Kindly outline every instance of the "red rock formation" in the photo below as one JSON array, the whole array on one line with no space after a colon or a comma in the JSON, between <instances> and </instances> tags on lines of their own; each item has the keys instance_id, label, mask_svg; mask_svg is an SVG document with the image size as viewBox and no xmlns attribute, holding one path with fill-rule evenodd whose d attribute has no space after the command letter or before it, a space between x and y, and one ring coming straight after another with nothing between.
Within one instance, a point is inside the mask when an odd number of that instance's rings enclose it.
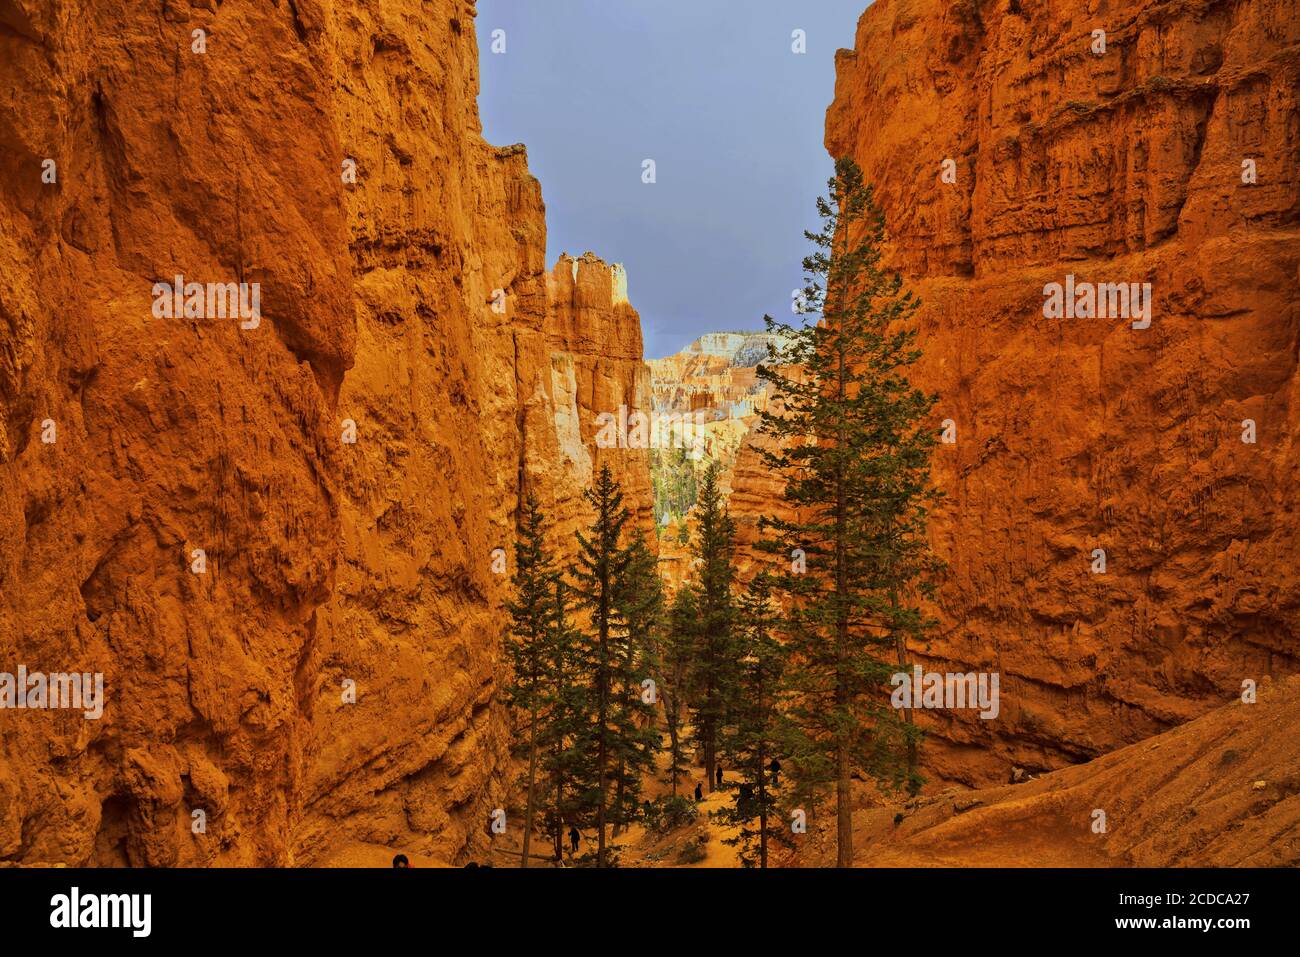
<instances>
[{"instance_id":1,"label":"red rock formation","mask_svg":"<svg viewBox=\"0 0 1300 957\"><path fill-rule=\"evenodd\" d=\"M648 448L599 447L600 416L651 412L650 373L643 359L640 318L627 299L627 277L620 265L608 265L590 252L577 259L562 255L546 281L548 302L544 348L537 353L545 363L534 375L525 426L529 444L524 458L530 470L529 483L535 486L553 518L557 547L572 550L572 533L590 521L589 509L581 497L582 490L591 487L592 476L607 464L622 487L635 529L653 539L654 520Z\"/></svg>"},{"instance_id":2,"label":"red rock formation","mask_svg":"<svg viewBox=\"0 0 1300 957\"><path fill-rule=\"evenodd\" d=\"M1097 755L1187 720L1239 694L1243 681L1300 669L1300 545L1298 541L1300 278L1300 22L1294 2L995 3L877 0L861 18L854 51L841 51L826 139L831 154L856 157L887 213L894 262L921 297L919 384L942 394L938 418L954 420L958 442L939 449L936 479L949 498L933 522L934 544L950 566L940 594L941 629L917 657L934 668L1001 672L1002 718L983 722L968 712L927 715L931 775L975 784L1004 779L1009 765L1049 769ZM1154 301L1150 328L1134 329L1128 319L1044 319L1044 286L1070 275L1092 282L1150 282ZM1097 548L1107 551L1106 574L1089 572ZM1254 160L1258 182L1243 183L1244 161ZM955 160L956 183L943 182L944 159ZM1257 426L1256 443L1241 441L1246 418ZM1093 53L1095 30L1105 30L1105 54Z\"/></svg>"},{"instance_id":3,"label":"red rock formation","mask_svg":"<svg viewBox=\"0 0 1300 957\"><path fill-rule=\"evenodd\" d=\"M507 723L496 701L505 576L493 573L492 549L510 547L521 488L530 484L570 524L585 470L545 458L553 449L577 452L560 409L576 406L585 443L593 404L645 390L635 312L602 289L602 265L584 259L573 294L548 297L543 204L521 148L491 148L479 135L473 5L465 0L168 4L163 13L111 0L0 0L0 430L0 670L103 671L108 705L98 722L73 713L0 710L0 860L144 865L316 863L378 844L450 861L484 847L487 810L506 798ZM197 282L260 282L262 322L246 330L234 319L156 319L151 286L180 273ZM645 460L627 452L619 460L634 508L649 515ZM574 367L572 396L554 388L566 360ZM193 549L206 550L206 572L191 572ZM192 833L192 811L205 812L205 832ZM57 428L55 442L41 441L46 418ZM344 443L344 419L355 424L356 443ZM58 179L42 182L47 157Z\"/></svg>"},{"instance_id":4,"label":"red rock formation","mask_svg":"<svg viewBox=\"0 0 1300 957\"><path fill-rule=\"evenodd\" d=\"M745 435L728 476L730 491L727 504L729 514L735 523L737 548L734 554L739 580L749 581L760 567L768 567L775 561L774 557L757 549L756 544L764 536L759 527L760 518L781 515L789 518L792 513L784 508L782 497L784 485L781 477L766 467L761 457L761 449L776 450L775 439L753 428Z\"/></svg>"}]
</instances>

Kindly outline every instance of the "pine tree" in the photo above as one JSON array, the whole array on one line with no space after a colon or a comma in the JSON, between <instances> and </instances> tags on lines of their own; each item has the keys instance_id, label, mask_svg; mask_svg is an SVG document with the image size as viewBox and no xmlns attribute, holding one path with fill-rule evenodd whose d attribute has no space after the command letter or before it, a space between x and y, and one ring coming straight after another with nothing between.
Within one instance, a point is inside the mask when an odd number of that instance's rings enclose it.
<instances>
[{"instance_id":1,"label":"pine tree","mask_svg":"<svg viewBox=\"0 0 1300 957\"><path fill-rule=\"evenodd\" d=\"M689 544L689 527L685 517L679 521L677 534L678 544L685 545Z\"/></svg>"},{"instance_id":2,"label":"pine tree","mask_svg":"<svg viewBox=\"0 0 1300 957\"><path fill-rule=\"evenodd\" d=\"M723 822L740 827L736 836L724 842L739 847L739 858L746 867L768 867L769 819L775 816L777 805L776 785L768 765L776 757L780 720L779 697L785 652L775 635L778 616L771 600L771 584L764 573L753 578L738 605L737 653L739 657L736 694L729 722L721 737L720 746L740 778L734 804L718 813Z\"/></svg>"},{"instance_id":3,"label":"pine tree","mask_svg":"<svg viewBox=\"0 0 1300 957\"><path fill-rule=\"evenodd\" d=\"M695 464L688 449L682 448L650 449L652 484L655 503L654 508L657 521L660 525L668 525L670 516L684 516L696 500Z\"/></svg>"},{"instance_id":4,"label":"pine tree","mask_svg":"<svg viewBox=\"0 0 1300 957\"><path fill-rule=\"evenodd\" d=\"M689 585L682 585L675 595L656 655L659 671L659 691L669 738L669 772L672 796L677 796L678 781L687 774L683 748L683 723L689 698L689 680L693 652L698 638L697 633L698 605L694 591Z\"/></svg>"},{"instance_id":5,"label":"pine tree","mask_svg":"<svg viewBox=\"0 0 1300 957\"><path fill-rule=\"evenodd\" d=\"M790 730L786 746L798 799L812 801L831 786L836 794L839 866L852 865L851 778L856 769L885 785L916 787L915 729L890 707L884 689L909 639L921 638L927 626L918 604L932 589L926 577L937 568L924 538L929 509L938 496L929 483L930 456L937 436L926 421L937 398L911 387L906 372L920 356L909 321L919 303L882 264L885 218L855 163L843 158L817 206L824 227L806 236L818 247L806 260L805 312L821 313L821 322L795 327L767 319L768 330L790 340L781 357L784 367L761 364L757 374L773 385L772 401L759 427L779 441L762 455L767 465L786 477L784 498L795 518L766 520L764 548L786 556L802 548L807 572L784 574L776 581L790 604L783 631L789 654Z\"/></svg>"},{"instance_id":6,"label":"pine tree","mask_svg":"<svg viewBox=\"0 0 1300 957\"><path fill-rule=\"evenodd\" d=\"M552 634L549 605L555 570L544 540L544 518L536 498L530 495L525 503L515 548L514 599L505 604L512 620L505 647L512 666L512 677L506 689L506 702L528 714L528 745L527 797L521 861L521 867L527 867L536 808L536 785L540 734L539 727L545 722L548 703L548 667L550 659L549 640Z\"/></svg>"},{"instance_id":7,"label":"pine tree","mask_svg":"<svg viewBox=\"0 0 1300 957\"><path fill-rule=\"evenodd\" d=\"M594 760L586 746L590 736L591 693L583 678L590 670L584 638L571 624L571 600L569 587L559 575L552 580L548 608L549 639L547 665L549 712L541 736L545 745L541 766L550 783L545 815L552 838L555 860L562 860L565 825L585 824L593 804L589 784L594 778Z\"/></svg>"},{"instance_id":8,"label":"pine tree","mask_svg":"<svg viewBox=\"0 0 1300 957\"><path fill-rule=\"evenodd\" d=\"M643 538L636 538L627 549L628 561L617 583L615 603L623 623L621 680L624 701L629 703L631 718L637 732L620 741L615 795L612 807L615 836L635 817L639 809L642 774L652 768L659 743L659 734L654 725L656 695L648 696L647 678L653 681L657 670L654 652L664 621L664 596L655 555Z\"/></svg>"},{"instance_id":9,"label":"pine tree","mask_svg":"<svg viewBox=\"0 0 1300 957\"><path fill-rule=\"evenodd\" d=\"M598 832L597 867L607 864L606 829L608 822L625 820L626 808L610 802L611 792L636 793L641 771L645 764L647 710L639 694L640 676L635 673L638 660L619 603L627 595L629 567L633 564L634 552L620 543L629 515L622 503L622 492L607 466L602 467L592 488L585 490L583 495L596 512L587 534L577 533L579 553L574 575L578 603L589 616L584 657L590 700L590 719L585 740L574 745L588 747L595 758L594 779L586 785Z\"/></svg>"},{"instance_id":10,"label":"pine tree","mask_svg":"<svg viewBox=\"0 0 1300 957\"><path fill-rule=\"evenodd\" d=\"M692 670L692 723L697 744L703 756L708 790L714 789L718 734L728 712L736 662L732 632L734 609L732 591L733 577L734 524L727 514L718 483L720 464L713 461L706 470L701 481L695 508L697 536L694 548L694 565L700 570L696 596L698 620Z\"/></svg>"}]
</instances>

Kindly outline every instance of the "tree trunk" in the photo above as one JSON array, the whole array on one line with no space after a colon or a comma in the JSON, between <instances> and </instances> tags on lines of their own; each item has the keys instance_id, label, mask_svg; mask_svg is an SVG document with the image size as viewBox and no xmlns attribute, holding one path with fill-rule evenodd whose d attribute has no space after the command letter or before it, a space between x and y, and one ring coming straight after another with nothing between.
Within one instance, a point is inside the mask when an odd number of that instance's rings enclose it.
<instances>
[{"instance_id":1,"label":"tree trunk","mask_svg":"<svg viewBox=\"0 0 1300 957\"><path fill-rule=\"evenodd\" d=\"M677 788L679 775L680 755L679 733L675 708L671 709L665 708L670 740L670 760L671 792L673 797L677 797ZM671 703L675 705L675 698Z\"/></svg>"},{"instance_id":2,"label":"tree trunk","mask_svg":"<svg viewBox=\"0 0 1300 957\"><path fill-rule=\"evenodd\" d=\"M847 599L847 545L846 482L842 464L838 464L836 479L836 508L835 529L837 620L836 651L837 655L836 704L842 718L847 715L851 704L850 678L848 665L849 623ZM836 792L837 814L837 867L852 867L853 853L850 751L842 733L836 747L837 783ZM839 353L839 399L843 399L845 392L846 363L842 344ZM843 448L843 426L841 422L838 438L839 446Z\"/></svg>"},{"instance_id":3,"label":"tree trunk","mask_svg":"<svg viewBox=\"0 0 1300 957\"><path fill-rule=\"evenodd\" d=\"M553 782L554 790L553 818L555 862L563 864L563 814L565 773L563 769L564 735L564 721L566 717L565 693L568 689L568 679L565 654L562 646L564 638L564 585L558 578L555 582L556 642L552 662L555 678L556 706L552 713L559 726L552 740L554 766Z\"/></svg>"},{"instance_id":4,"label":"tree trunk","mask_svg":"<svg viewBox=\"0 0 1300 957\"><path fill-rule=\"evenodd\" d=\"M613 823L612 836L617 837L622 831L624 822L623 817L623 803L625 791L626 758L620 757L615 799L615 804L618 814Z\"/></svg>"},{"instance_id":5,"label":"tree trunk","mask_svg":"<svg viewBox=\"0 0 1300 957\"><path fill-rule=\"evenodd\" d=\"M531 838L534 820L535 806L534 802L537 755L536 735L537 729L537 709L535 704L531 707L530 716L529 765L527 801L525 827L522 846L521 867L525 869L528 865Z\"/></svg>"},{"instance_id":6,"label":"tree trunk","mask_svg":"<svg viewBox=\"0 0 1300 957\"><path fill-rule=\"evenodd\" d=\"M848 747L841 744L838 749L837 760L838 779L837 784L837 843L838 847L837 866L847 868L853 866L853 848L851 794L851 778Z\"/></svg>"},{"instance_id":7,"label":"tree trunk","mask_svg":"<svg viewBox=\"0 0 1300 957\"><path fill-rule=\"evenodd\" d=\"M917 751L915 739L909 735L907 746L907 762L909 777L915 774L917 763ZM905 643L901 635L895 634L895 643L899 669L905 669L906 663L906 654ZM914 724L913 702L905 708L905 720L910 729ZM896 605L896 599L891 591L891 605ZM907 680L911 680L910 674Z\"/></svg>"},{"instance_id":8,"label":"tree trunk","mask_svg":"<svg viewBox=\"0 0 1300 957\"><path fill-rule=\"evenodd\" d=\"M712 793L714 789L714 776L716 764L716 757L714 749L713 734L710 721L703 743L707 792Z\"/></svg>"},{"instance_id":9,"label":"tree trunk","mask_svg":"<svg viewBox=\"0 0 1300 957\"><path fill-rule=\"evenodd\" d=\"M563 863L563 817L562 813L563 801L563 788L562 773L558 768L558 760L555 778L553 817L553 839L555 855L555 861Z\"/></svg>"},{"instance_id":10,"label":"tree trunk","mask_svg":"<svg viewBox=\"0 0 1300 957\"><path fill-rule=\"evenodd\" d=\"M599 644L598 713L599 727L598 740L598 802L597 825L598 829L597 868L604 868L606 858L606 815L608 704L608 631L609 613L608 582L602 582L598 628Z\"/></svg>"},{"instance_id":11,"label":"tree trunk","mask_svg":"<svg viewBox=\"0 0 1300 957\"><path fill-rule=\"evenodd\" d=\"M760 828L760 869L767 869L766 797L765 781L766 775L764 739L760 734L757 755L759 812ZM758 688L758 700L760 720L765 721L766 713L763 707L762 678L760 669Z\"/></svg>"},{"instance_id":12,"label":"tree trunk","mask_svg":"<svg viewBox=\"0 0 1300 957\"><path fill-rule=\"evenodd\" d=\"M626 743L620 753L615 805L619 814L613 825L613 836L617 837L625 828L627 824L624 806L624 798L626 791ZM624 658L625 674L630 674L633 666L632 645L632 637L629 633L627 648ZM625 687L624 696L635 696L636 691Z\"/></svg>"}]
</instances>

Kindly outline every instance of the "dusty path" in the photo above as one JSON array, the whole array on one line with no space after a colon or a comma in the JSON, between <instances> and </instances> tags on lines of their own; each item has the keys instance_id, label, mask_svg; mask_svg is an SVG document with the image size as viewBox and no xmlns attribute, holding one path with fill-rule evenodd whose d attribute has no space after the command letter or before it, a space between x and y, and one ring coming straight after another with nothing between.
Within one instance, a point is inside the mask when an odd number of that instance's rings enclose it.
<instances>
[{"instance_id":1,"label":"dusty path","mask_svg":"<svg viewBox=\"0 0 1300 957\"><path fill-rule=\"evenodd\" d=\"M974 790L952 790L899 803L866 797L854 816L856 865L883 867L975 867L1300 866L1300 677L1261 686L1257 704L1234 702L1172 730L1094 760L1018 784ZM704 796L694 821L663 833L649 832L641 821L609 840L623 867L739 868L737 849L722 842L736 832L709 816L732 801L731 787ZM828 820L811 821L795 853L773 847L770 866L833 866L835 859L834 836ZM331 856L325 866L389 866L393 851L378 846L355 844ZM664 775L646 781L645 794L650 800L671 793ZM690 794L703 773L694 767L678 793ZM582 853L595 848L595 832L582 831ZM519 858L496 853L495 866L517 866ZM413 859L414 866L439 866L436 862ZM518 849L517 831L509 840L504 846ZM533 848L540 853L550 846L538 839Z\"/></svg>"}]
</instances>

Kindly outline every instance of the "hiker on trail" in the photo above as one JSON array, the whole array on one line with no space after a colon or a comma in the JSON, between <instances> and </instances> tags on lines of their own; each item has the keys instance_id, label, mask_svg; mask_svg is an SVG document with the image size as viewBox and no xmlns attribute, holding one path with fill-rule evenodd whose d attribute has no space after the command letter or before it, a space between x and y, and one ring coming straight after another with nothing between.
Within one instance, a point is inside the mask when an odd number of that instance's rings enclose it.
<instances>
[{"instance_id":1,"label":"hiker on trail","mask_svg":"<svg viewBox=\"0 0 1300 957\"><path fill-rule=\"evenodd\" d=\"M702 784L698 783L696 784L694 796L697 803L703 800L703 788Z\"/></svg>"},{"instance_id":2,"label":"hiker on trail","mask_svg":"<svg viewBox=\"0 0 1300 957\"><path fill-rule=\"evenodd\" d=\"M715 773L716 787L721 788L723 784L723 768L721 764L718 764Z\"/></svg>"},{"instance_id":3,"label":"hiker on trail","mask_svg":"<svg viewBox=\"0 0 1300 957\"><path fill-rule=\"evenodd\" d=\"M781 770L781 763L775 758L773 758L768 768L772 775L772 782L774 787L779 785L779 774Z\"/></svg>"},{"instance_id":4,"label":"hiker on trail","mask_svg":"<svg viewBox=\"0 0 1300 957\"><path fill-rule=\"evenodd\" d=\"M395 869L406 869L410 867L409 859L403 854L397 854L392 861L392 867Z\"/></svg>"},{"instance_id":5,"label":"hiker on trail","mask_svg":"<svg viewBox=\"0 0 1300 957\"><path fill-rule=\"evenodd\" d=\"M643 816L645 820L649 821L652 815L652 806L650 801L647 798L644 802L643 812Z\"/></svg>"},{"instance_id":6,"label":"hiker on trail","mask_svg":"<svg viewBox=\"0 0 1300 957\"><path fill-rule=\"evenodd\" d=\"M575 825L569 829L569 836L572 852L575 856L578 850L580 835Z\"/></svg>"}]
</instances>

